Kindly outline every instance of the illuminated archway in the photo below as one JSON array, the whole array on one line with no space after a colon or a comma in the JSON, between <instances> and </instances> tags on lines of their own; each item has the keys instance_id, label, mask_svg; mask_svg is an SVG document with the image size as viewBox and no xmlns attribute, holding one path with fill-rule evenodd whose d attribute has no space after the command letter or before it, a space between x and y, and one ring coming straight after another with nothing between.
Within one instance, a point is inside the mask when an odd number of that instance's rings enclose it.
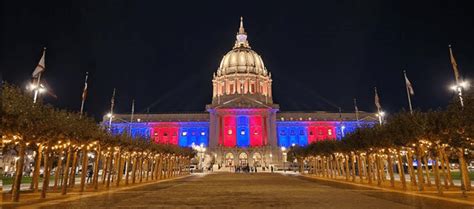
<instances>
[{"instance_id":1,"label":"illuminated archway","mask_svg":"<svg viewBox=\"0 0 474 209\"><path fill-rule=\"evenodd\" d=\"M225 157L225 166L233 166L234 162L234 155L230 152L226 154Z\"/></svg>"},{"instance_id":2,"label":"illuminated archway","mask_svg":"<svg viewBox=\"0 0 474 209\"><path fill-rule=\"evenodd\" d=\"M259 152L255 152L252 157L254 166L261 166L262 162L262 156Z\"/></svg>"},{"instance_id":3,"label":"illuminated archway","mask_svg":"<svg viewBox=\"0 0 474 209\"><path fill-rule=\"evenodd\" d=\"M240 165L247 165L248 163L248 154L244 152L243 152L239 154L239 161Z\"/></svg>"}]
</instances>

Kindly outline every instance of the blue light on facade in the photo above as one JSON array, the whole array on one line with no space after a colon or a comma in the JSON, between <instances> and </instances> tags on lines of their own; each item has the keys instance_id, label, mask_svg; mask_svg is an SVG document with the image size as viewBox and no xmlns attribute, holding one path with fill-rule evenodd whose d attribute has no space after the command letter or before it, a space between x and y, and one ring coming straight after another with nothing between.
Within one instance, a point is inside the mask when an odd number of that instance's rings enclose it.
<instances>
[{"instance_id":1,"label":"blue light on facade","mask_svg":"<svg viewBox=\"0 0 474 209\"><path fill-rule=\"evenodd\" d=\"M249 126L249 117L247 116L238 116L237 119L237 146L240 147L249 147L250 143Z\"/></svg>"}]
</instances>

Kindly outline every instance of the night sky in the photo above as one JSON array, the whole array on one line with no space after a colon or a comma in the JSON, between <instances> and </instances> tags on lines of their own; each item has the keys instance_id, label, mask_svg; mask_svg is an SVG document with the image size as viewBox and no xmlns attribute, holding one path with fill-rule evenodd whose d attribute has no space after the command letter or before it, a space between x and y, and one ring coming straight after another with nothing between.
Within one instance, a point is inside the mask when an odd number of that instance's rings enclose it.
<instances>
[{"instance_id":1,"label":"night sky","mask_svg":"<svg viewBox=\"0 0 474 209\"><path fill-rule=\"evenodd\" d=\"M244 16L244 23L252 49L261 55L268 70L272 73L274 102L280 104L280 111L300 111L317 110L336 111L339 106L346 112L353 111L353 97L357 98L360 110L375 111L373 87L378 87L382 105L388 112L395 112L407 107L402 69L406 69L415 91L413 106L424 110L441 107L447 104L452 96L448 86L454 82L448 54L448 44L453 44L456 58L463 76L474 80L474 17L471 5L457 1L447 1L441 4L434 1L322 1L318 3L306 4L288 1L284 3L253 1L193 1L189 3L178 1L136 1L111 0L107 1L61 1L55 2L33 1L1 1L0 6L0 69L6 82L25 87L41 55L42 46L47 46L45 80L58 98L44 97L45 101L58 107L79 111L85 72L90 72L89 92L85 110L98 119L108 111L112 89L117 87L116 112L130 112L131 100L136 98L136 112L194 112L203 111L206 104L210 103L212 95L212 75L217 69L221 59L233 46L240 16Z\"/></svg>"}]
</instances>

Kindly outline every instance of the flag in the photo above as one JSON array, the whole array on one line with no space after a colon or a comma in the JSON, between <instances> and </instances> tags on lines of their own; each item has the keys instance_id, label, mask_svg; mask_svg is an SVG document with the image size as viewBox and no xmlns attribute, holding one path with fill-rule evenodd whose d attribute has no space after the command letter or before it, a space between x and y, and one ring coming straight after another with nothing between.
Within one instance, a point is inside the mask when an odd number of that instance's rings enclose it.
<instances>
[{"instance_id":1,"label":"flag","mask_svg":"<svg viewBox=\"0 0 474 209\"><path fill-rule=\"evenodd\" d=\"M41 58L33 73L32 72L32 77L35 78L37 78L41 72L43 72L45 69L45 55L46 47L45 49L44 47L42 56Z\"/></svg>"},{"instance_id":2,"label":"flag","mask_svg":"<svg viewBox=\"0 0 474 209\"><path fill-rule=\"evenodd\" d=\"M378 95L376 87L374 88L375 94L375 104L379 112L381 109L380 100Z\"/></svg>"},{"instance_id":3,"label":"flag","mask_svg":"<svg viewBox=\"0 0 474 209\"><path fill-rule=\"evenodd\" d=\"M130 122L133 122L133 120L135 109L135 100L133 99L132 101L131 114Z\"/></svg>"},{"instance_id":4,"label":"flag","mask_svg":"<svg viewBox=\"0 0 474 209\"><path fill-rule=\"evenodd\" d=\"M404 74L406 85L406 87L410 95L414 95L414 91L411 83L407 77L405 72L404 70Z\"/></svg>"},{"instance_id":5,"label":"flag","mask_svg":"<svg viewBox=\"0 0 474 209\"><path fill-rule=\"evenodd\" d=\"M85 83L84 82L84 87L82 95L82 101L84 102L86 98L87 94L88 86L88 72L86 72Z\"/></svg>"},{"instance_id":6,"label":"flag","mask_svg":"<svg viewBox=\"0 0 474 209\"><path fill-rule=\"evenodd\" d=\"M358 113L359 112L356 99L354 97L354 104L355 112Z\"/></svg>"},{"instance_id":7,"label":"flag","mask_svg":"<svg viewBox=\"0 0 474 209\"><path fill-rule=\"evenodd\" d=\"M457 64L452 51L451 45L449 45L450 58L454 73L456 84L459 84L460 80L459 70L458 69Z\"/></svg>"}]
</instances>

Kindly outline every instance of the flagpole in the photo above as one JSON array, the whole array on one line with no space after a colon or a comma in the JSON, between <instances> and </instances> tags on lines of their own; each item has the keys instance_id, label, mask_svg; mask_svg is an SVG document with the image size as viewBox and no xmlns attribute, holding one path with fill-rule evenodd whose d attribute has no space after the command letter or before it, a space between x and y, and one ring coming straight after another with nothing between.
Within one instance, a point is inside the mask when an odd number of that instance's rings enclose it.
<instances>
[{"instance_id":1,"label":"flagpole","mask_svg":"<svg viewBox=\"0 0 474 209\"><path fill-rule=\"evenodd\" d=\"M461 82L461 79L459 73L459 69L457 68L457 64L455 60L451 45L448 45L450 54L450 59L453 69L455 79L456 83L455 86L451 87L458 93L459 101L460 99L460 103L462 110L464 107L464 103L462 95L462 91L465 86L468 85L467 83L463 82Z\"/></svg>"},{"instance_id":2,"label":"flagpole","mask_svg":"<svg viewBox=\"0 0 474 209\"><path fill-rule=\"evenodd\" d=\"M44 69L38 73L38 78L37 78L35 87L34 92L33 103L35 103L37 102L38 94L39 96L39 91L41 87L40 85L41 85L40 81L41 79L42 71L44 71L45 66L40 66ZM46 47L44 47L43 50L43 54L41 59L40 58L40 63L37 65L41 65L41 61L42 59L44 64L45 53L46 51ZM36 72L36 69L35 70ZM34 72L33 73L34 75Z\"/></svg>"},{"instance_id":3,"label":"flagpole","mask_svg":"<svg viewBox=\"0 0 474 209\"><path fill-rule=\"evenodd\" d=\"M87 88L88 76L88 72L86 72L84 87L82 97L80 112L80 118L82 118L84 107Z\"/></svg>"},{"instance_id":4,"label":"flagpole","mask_svg":"<svg viewBox=\"0 0 474 209\"><path fill-rule=\"evenodd\" d=\"M357 106L357 102L356 98L353 99L354 103L355 113L357 125L359 126L359 111Z\"/></svg>"},{"instance_id":5,"label":"flagpole","mask_svg":"<svg viewBox=\"0 0 474 209\"><path fill-rule=\"evenodd\" d=\"M409 106L410 114L413 114L413 111L412 106L410 93L409 88L407 82L407 77L406 72L407 71L403 70L404 76L405 78L406 90Z\"/></svg>"},{"instance_id":6,"label":"flagpole","mask_svg":"<svg viewBox=\"0 0 474 209\"><path fill-rule=\"evenodd\" d=\"M378 96L377 89L375 86L374 89L376 101L377 110L378 114L377 115L379 120L379 124L382 125L382 113L380 105L379 97Z\"/></svg>"},{"instance_id":7,"label":"flagpole","mask_svg":"<svg viewBox=\"0 0 474 209\"><path fill-rule=\"evenodd\" d=\"M110 111L109 115L110 113L109 122L109 131L111 131L112 125L113 112L114 106L115 94L116 90L114 87L111 101L111 107Z\"/></svg>"},{"instance_id":8,"label":"flagpole","mask_svg":"<svg viewBox=\"0 0 474 209\"><path fill-rule=\"evenodd\" d=\"M34 103L38 102L37 101L37 99L39 91L40 85L40 81L42 73L40 72L38 75L37 81L35 87L36 85L34 92L33 104Z\"/></svg>"},{"instance_id":9,"label":"flagpole","mask_svg":"<svg viewBox=\"0 0 474 209\"><path fill-rule=\"evenodd\" d=\"M341 135L343 138L345 134L344 133L345 126L343 124L342 111L341 107L338 107L339 113L339 121L341 128Z\"/></svg>"},{"instance_id":10,"label":"flagpole","mask_svg":"<svg viewBox=\"0 0 474 209\"><path fill-rule=\"evenodd\" d=\"M129 126L130 135L132 134L131 131L132 127L131 129L131 126L133 122L134 116L135 105L135 101L136 100L132 99L131 114Z\"/></svg>"}]
</instances>

